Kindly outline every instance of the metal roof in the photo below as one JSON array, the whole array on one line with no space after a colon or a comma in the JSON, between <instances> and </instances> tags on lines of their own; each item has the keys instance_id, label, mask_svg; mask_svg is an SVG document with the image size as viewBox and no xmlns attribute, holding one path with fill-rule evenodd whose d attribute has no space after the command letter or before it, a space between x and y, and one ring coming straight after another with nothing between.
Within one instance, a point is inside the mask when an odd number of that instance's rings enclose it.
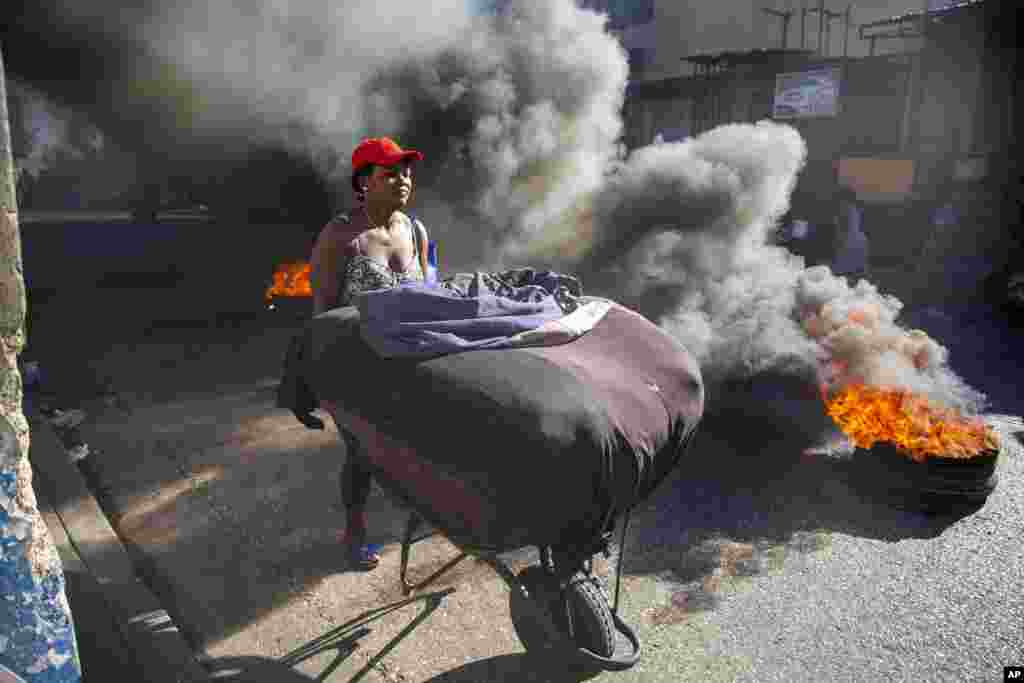
<instances>
[{"instance_id":1,"label":"metal roof","mask_svg":"<svg viewBox=\"0 0 1024 683\"><path fill-rule=\"evenodd\" d=\"M713 54L701 54L684 57L681 60L700 65L718 65L731 66L741 64L749 64L758 63L766 60L783 56L805 56L813 54L813 50L797 49L763 48L744 51L725 51Z\"/></svg>"},{"instance_id":2,"label":"metal roof","mask_svg":"<svg viewBox=\"0 0 1024 683\"><path fill-rule=\"evenodd\" d=\"M873 28L878 27L895 25L917 20L921 18L924 13L920 10L910 11L903 14L880 20L860 25L860 29ZM986 0L966 0L927 12L929 17L939 17L957 13L963 10L975 7L983 4Z\"/></svg>"}]
</instances>

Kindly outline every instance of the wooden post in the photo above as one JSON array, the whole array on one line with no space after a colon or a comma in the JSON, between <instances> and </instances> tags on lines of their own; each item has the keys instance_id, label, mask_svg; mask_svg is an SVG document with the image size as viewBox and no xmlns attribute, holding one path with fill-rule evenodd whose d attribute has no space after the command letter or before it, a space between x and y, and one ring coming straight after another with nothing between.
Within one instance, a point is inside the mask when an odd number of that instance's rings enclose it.
<instances>
[{"instance_id":1,"label":"wooden post","mask_svg":"<svg viewBox=\"0 0 1024 683\"><path fill-rule=\"evenodd\" d=\"M30 437L28 423L22 409L23 390L17 359L24 346L26 302L18 223L16 184L12 155L2 52L0 48L0 475L0 538L5 550L0 556L0 580L16 589L12 600L0 600L0 634L17 646L0 648L0 678L8 681L7 671L19 677L42 676L59 683L80 683L82 676L70 607L66 599L63 570L51 536L38 508L32 484L32 469L28 457Z\"/></svg>"}]
</instances>

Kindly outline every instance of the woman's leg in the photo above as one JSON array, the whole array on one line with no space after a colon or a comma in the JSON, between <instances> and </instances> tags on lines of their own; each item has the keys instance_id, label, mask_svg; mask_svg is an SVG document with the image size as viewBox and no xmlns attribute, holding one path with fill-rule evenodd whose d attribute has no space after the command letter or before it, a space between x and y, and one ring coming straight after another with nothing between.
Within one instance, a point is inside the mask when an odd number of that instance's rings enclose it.
<instances>
[{"instance_id":1,"label":"woman's leg","mask_svg":"<svg viewBox=\"0 0 1024 683\"><path fill-rule=\"evenodd\" d=\"M349 430L341 428L341 434L346 446L346 461L342 469L340 479L340 491L348 516L349 529L365 532L365 508L371 489L372 480L370 471L363 465L361 449L358 439Z\"/></svg>"},{"instance_id":2,"label":"woman's leg","mask_svg":"<svg viewBox=\"0 0 1024 683\"><path fill-rule=\"evenodd\" d=\"M372 568L380 561L374 548L366 543L367 528L365 511L372 484L371 471L365 466L360 444L356 436L346 429L338 427L346 446L346 461L340 473L340 491L347 515L346 542L351 559L362 568Z\"/></svg>"}]
</instances>

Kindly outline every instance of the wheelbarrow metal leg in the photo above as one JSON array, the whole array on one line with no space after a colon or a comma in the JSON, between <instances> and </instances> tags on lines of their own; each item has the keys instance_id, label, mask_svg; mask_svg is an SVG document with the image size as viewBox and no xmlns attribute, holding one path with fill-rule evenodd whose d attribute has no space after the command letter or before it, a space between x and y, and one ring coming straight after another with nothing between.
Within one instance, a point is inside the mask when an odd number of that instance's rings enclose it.
<instances>
[{"instance_id":1,"label":"wheelbarrow metal leg","mask_svg":"<svg viewBox=\"0 0 1024 683\"><path fill-rule=\"evenodd\" d=\"M421 589L438 579L442 575L451 569L468 556L467 552L462 552L455 557L426 579L416 583L410 583L407 579L407 573L410 550L413 544L439 534L435 532L426 534L414 539L413 536L423 520L415 513L411 513L406 528L401 550L400 579L403 591L406 595Z\"/></svg>"}]
</instances>

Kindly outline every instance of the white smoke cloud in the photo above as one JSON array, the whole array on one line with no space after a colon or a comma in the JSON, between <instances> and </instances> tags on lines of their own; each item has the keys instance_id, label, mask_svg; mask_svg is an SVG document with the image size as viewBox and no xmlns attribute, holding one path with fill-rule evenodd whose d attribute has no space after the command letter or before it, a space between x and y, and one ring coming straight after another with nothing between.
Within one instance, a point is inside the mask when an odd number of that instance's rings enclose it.
<instances>
[{"instance_id":1,"label":"white smoke cloud","mask_svg":"<svg viewBox=\"0 0 1024 683\"><path fill-rule=\"evenodd\" d=\"M786 356L806 355L812 345L791 316L801 261L779 248L765 246L776 220L788 207L788 197L807 154L803 140L792 127L767 123L725 126L684 142L654 145L637 150L615 170L594 203L591 233L594 244L581 261L581 267L605 287L615 287L617 296L659 321L689 347L712 373L741 374L755 372Z\"/></svg>"},{"instance_id":2,"label":"white smoke cloud","mask_svg":"<svg viewBox=\"0 0 1024 683\"><path fill-rule=\"evenodd\" d=\"M841 370L838 384L857 382L874 386L902 388L929 399L935 404L953 408L967 414L979 413L985 405L985 396L966 384L949 368L949 351L921 330L907 330L897 321L903 305L897 298L879 292L876 286L862 279L852 288L844 279L834 277L824 266L805 271L798 280L795 314L801 319L801 326L826 353L829 360Z\"/></svg>"},{"instance_id":3,"label":"white smoke cloud","mask_svg":"<svg viewBox=\"0 0 1024 683\"><path fill-rule=\"evenodd\" d=\"M602 185L607 166L620 155L621 111L628 70L623 49L604 29L605 17L565 2L522 2L511 3L500 17L481 17L470 23L456 41L421 63L400 62L374 76L365 91L387 113L399 117L370 119L371 128L380 130L396 124L404 137L423 147L437 182L427 184L427 195L454 208L463 225L473 225L472 235L447 230L440 222L439 239L452 243L475 242L475 249L464 249L452 265L497 267L524 260L538 241L549 239L553 223L572 219L578 206Z\"/></svg>"},{"instance_id":4,"label":"white smoke cloud","mask_svg":"<svg viewBox=\"0 0 1024 683\"><path fill-rule=\"evenodd\" d=\"M823 267L805 268L803 259L768 243L779 217L787 210L789 197L806 159L806 144L792 127L768 122L722 126L685 142L655 145L637 150L615 169L595 202L588 231L591 244L576 264L601 291L644 312L684 343L700 359L707 381L713 385L778 371L803 376L807 382L828 380L821 368L842 368L838 381L907 388L943 405L971 413L982 409L985 397L962 382L948 366L948 351L922 332L905 330L897 320L903 304L865 280L852 284Z\"/></svg>"},{"instance_id":5,"label":"white smoke cloud","mask_svg":"<svg viewBox=\"0 0 1024 683\"><path fill-rule=\"evenodd\" d=\"M700 359L706 380L713 385L770 372L783 372L803 376L807 382L833 382L833 387L854 381L882 387L901 387L932 399L935 403L971 413L982 409L985 397L962 382L948 366L948 351L921 331L905 330L897 321L903 304L863 279L854 284L833 275L827 267L804 268L803 259L767 242L780 216L787 210L789 197L806 159L806 145L794 128L769 122L722 126L690 140L641 148L616 167L595 200L587 231L591 244L576 264L603 292L644 312L686 345ZM837 370L834 379L821 370Z\"/></svg>"}]
</instances>

